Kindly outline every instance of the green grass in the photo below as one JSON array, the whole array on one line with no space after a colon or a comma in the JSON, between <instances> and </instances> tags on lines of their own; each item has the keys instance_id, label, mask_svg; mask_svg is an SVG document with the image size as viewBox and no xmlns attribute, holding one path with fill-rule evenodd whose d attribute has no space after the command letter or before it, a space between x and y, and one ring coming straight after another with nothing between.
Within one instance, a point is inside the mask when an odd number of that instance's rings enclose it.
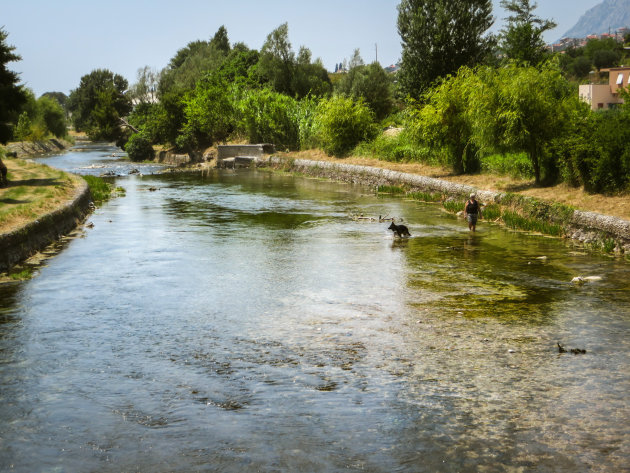
<instances>
[{"instance_id":1,"label":"green grass","mask_svg":"<svg viewBox=\"0 0 630 473\"><path fill-rule=\"evenodd\" d=\"M443 207L448 211L452 213L457 213L464 210L465 203L459 201L449 200L448 200L443 202Z\"/></svg>"},{"instance_id":2,"label":"green grass","mask_svg":"<svg viewBox=\"0 0 630 473\"><path fill-rule=\"evenodd\" d=\"M493 221L501 217L501 209L499 205L495 204L488 204L483 208L482 213L483 218L490 221Z\"/></svg>"},{"instance_id":3,"label":"green grass","mask_svg":"<svg viewBox=\"0 0 630 473\"><path fill-rule=\"evenodd\" d=\"M440 202L442 199L442 194L438 193L434 193L422 192L418 191L416 192L409 192L406 196L411 199L423 202Z\"/></svg>"},{"instance_id":4,"label":"green grass","mask_svg":"<svg viewBox=\"0 0 630 473\"><path fill-rule=\"evenodd\" d=\"M562 225L555 224L539 219L531 217L524 217L515 212L509 210L505 210L502 215L503 222L510 228L528 231L537 232L548 235L555 236L559 236L563 234Z\"/></svg>"},{"instance_id":5,"label":"green grass","mask_svg":"<svg viewBox=\"0 0 630 473\"><path fill-rule=\"evenodd\" d=\"M530 179L534 177L534 171L530 158L524 153L507 153L505 154L494 154L481 157L481 172L486 173L500 175L505 175L519 179Z\"/></svg>"},{"instance_id":6,"label":"green grass","mask_svg":"<svg viewBox=\"0 0 630 473\"><path fill-rule=\"evenodd\" d=\"M9 277L14 280L18 281L27 280L32 278L34 274L32 269L30 268L25 268L18 272L16 272L10 273Z\"/></svg>"},{"instance_id":7,"label":"green grass","mask_svg":"<svg viewBox=\"0 0 630 473\"><path fill-rule=\"evenodd\" d=\"M82 175L83 179L87 182L92 196L92 199L96 202L102 202L108 200L111 196L114 190L112 185L100 177L88 175Z\"/></svg>"},{"instance_id":8,"label":"green grass","mask_svg":"<svg viewBox=\"0 0 630 473\"><path fill-rule=\"evenodd\" d=\"M399 186L379 185L377 188L377 193L380 194L384 194L399 195L404 194L407 192L403 188Z\"/></svg>"}]
</instances>

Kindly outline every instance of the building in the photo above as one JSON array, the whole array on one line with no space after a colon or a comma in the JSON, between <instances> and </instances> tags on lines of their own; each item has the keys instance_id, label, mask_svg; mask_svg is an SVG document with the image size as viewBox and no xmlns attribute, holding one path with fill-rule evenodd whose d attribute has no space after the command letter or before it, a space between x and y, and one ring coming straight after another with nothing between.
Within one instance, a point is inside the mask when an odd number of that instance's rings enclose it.
<instances>
[{"instance_id":1,"label":"building","mask_svg":"<svg viewBox=\"0 0 630 473\"><path fill-rule=\"evenodd\" d=\"M630 67L616 67L618 68L603 69L599 72L608 72L609 79L607 84L593 83L582 85L579 86L579 93L580 99L588 103L592 110L599 110L612 108L625 102L619 95L619 89L630 87Z\"/></svg>"}]
</instances>

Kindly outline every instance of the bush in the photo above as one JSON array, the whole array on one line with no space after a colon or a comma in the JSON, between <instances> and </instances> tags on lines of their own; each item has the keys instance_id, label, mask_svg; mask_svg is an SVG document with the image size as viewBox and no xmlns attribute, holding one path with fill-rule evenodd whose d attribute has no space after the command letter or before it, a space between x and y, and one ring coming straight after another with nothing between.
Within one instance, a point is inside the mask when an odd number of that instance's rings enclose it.
<instances>
[{"instance_id":1,"label":"bush","mask_svg":"<svg viewBox=\"0 0 630 473\"><path fill-rule=\"evenodd\" d=\"M136 133L131 136L125 146L125 149L129 157L133 161L142 161L154 159L154 150L150 141L141 133Z\"/></svg>"},{"instance_id":2,"label":"bush","mask_svg":"<svg viewBox=\"0 0 630 473\"><path fill-rule=\"evenodd\" d=\"M335 96L329 99L322 100L317 107L315 118L315 124L322 147L328 154L340 157L346 155L362 141L368 140L374 137L376 133L373 113L362 100L357 101L341 96Z\"/></svg>"},{"instance_id":3,"label":"bush","mask_svg":"<svg viewBox=\"0 0 630 473\"><path fill-rule=\"evenodd\" d=\"M481 168L482 172L501 175L507 175L514 178L520 178L529 179L534 177L534 171L531 161L526 153L508 153L504 154L492 154L481 158Z\"/></svg>"},{"instance_id":4,"label":"bush","mask_svg":"<svg viewBox=\"0 0 630 473\"><path fill-rule=\"evenodd\" d=\"M428 147L414 143L407 134L403 132L395 136L389 136L382 134L376 137L373 141L360 143L355 149L353 154L359 156L364 156L391 162L420 162L432 164L438 164L438 160Z\"/></svg>"},{"instance_id":5,"label":"bush","mask_svg":"<svg viewBox=\"0 0 630 473\"><path fill-rule=\"evenodd\" d=\"M300 147L298 115L298 102L290 97L267 89L247 91L240 101L238 106L240 117L238 129L246 135L251 143L272 143L279 148L286 148L294 150Z\"/></svg>"}]
</instances>

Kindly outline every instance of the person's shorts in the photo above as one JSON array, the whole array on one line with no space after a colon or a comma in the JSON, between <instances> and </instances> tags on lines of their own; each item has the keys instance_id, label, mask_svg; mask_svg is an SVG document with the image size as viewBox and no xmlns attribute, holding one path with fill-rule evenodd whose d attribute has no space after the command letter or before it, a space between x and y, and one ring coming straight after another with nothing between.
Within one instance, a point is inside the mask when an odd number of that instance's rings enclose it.
<instances>
[{"instance_id":1,"label":"person's shorts","mask_svg":"<svg viewBox=\"0 0 630 473\"><path fill-rule=\"evenodd\" d=\"M467 214L467 219L469 224L476 225L478 216L477 214Z\"/></svg>"}]
</instances>

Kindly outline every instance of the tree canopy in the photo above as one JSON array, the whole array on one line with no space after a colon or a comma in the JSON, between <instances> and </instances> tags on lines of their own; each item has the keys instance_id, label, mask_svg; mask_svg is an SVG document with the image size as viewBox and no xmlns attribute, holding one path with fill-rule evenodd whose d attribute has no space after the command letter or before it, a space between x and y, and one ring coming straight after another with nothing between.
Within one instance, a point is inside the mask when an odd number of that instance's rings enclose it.
<instances>
[{"instance_id":1,"label":"tree canopy","mask_svg":"<svg viewBox=\"0 0 630 473\"><path fill-rule=\"evenodd\" d=\"M506 18L506 25L502 30L500 36L500 49L507 59L536 66L542 62L548 55L543 35L547 31L558 26L552 21L539 18L533 12L537 7L537 3L530 3L530 0L501 0L500 5L512 14Z\"/></svg>"},{"instance_id":2,"label":"tree canopy","mask_svg":"<svg viewBox=\"0 0 630 473\"><path fill-rule=\"evenodd\" d=\"M131 100L126 94L128 83L123 77L106 69L98 69L82 77L78 88L71 91L68 101L68 108L71 112L74 125L77 131L85 131L91 139L116 141L121 137L120 118L128 115L132 108Z\"/></svg>"},{"instance_id":3,"label":"tree canopy","mask_svg":"<svg viewBox=\"0 0 630 473\"><path fill-rule=\"evenodd\" d=\"M403 92L414 98L419 98L438 78L455 73L462 66L472 66L484 62L490 53L494 44L494 38L487 33L493 22L491 0L402 0L398 7L398 29L402 42L402 61L399 79Z\"/></svg>"},{"instance_id":4,"label":"tree canopy","mask_svg":"<svg viewBox=\"0 0 630 473\"><path fill-rule=\"evenodd\" d=\"M0 28L0 143L5 143L12 137L13 127L17 122L20 108L25 102L27 97L25 92L19 85L19 78L18 74L7 67L7 63L18 61L22 58L13 52L16 48L5 43L8 35L4 30Z\"/></svg>"}]
</instances>

